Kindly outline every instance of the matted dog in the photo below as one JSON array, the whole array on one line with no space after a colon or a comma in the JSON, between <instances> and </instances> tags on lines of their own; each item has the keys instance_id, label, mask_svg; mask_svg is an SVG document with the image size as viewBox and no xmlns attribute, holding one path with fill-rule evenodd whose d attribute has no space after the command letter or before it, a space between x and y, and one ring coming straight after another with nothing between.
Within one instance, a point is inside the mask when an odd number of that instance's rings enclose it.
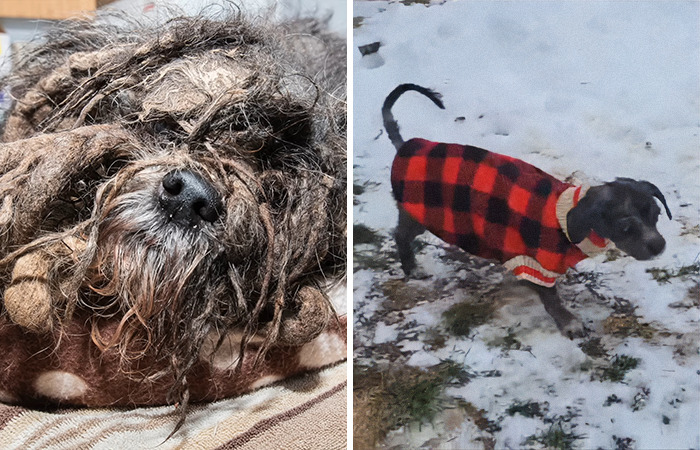
<instances>
[{"instance_id":1,"label":"matted dog","mask_svg":"<svg viewBox=\"0 0 700 450\"><path fill-rule=\"evenodd\" d=\"M344 38L327 31L324 21L304 17L278 21L222 7L194 17L176 16L161 24L134 23L127 19L63 21L23 58L0 84L14 99L0 128L0 291L0 401L17 404L111 406L178 404L184 412L189 401L209 401L235 395L307 369L339 360L345 355L345 337L325 290L329 282L343 279L346 261L346 47ZM311 346L328 333L336 353L325 359Z\"/></svg>"},{"instance_id":2,"label":"matted dog","mask_svg":"<svg viewBox=\"0 0 700 450\"><path fill-rule=\"evenodd\" d=\"M391 180L394 195L399 207L399 218L395 236L403 271L408 276L420 277L411 244L416 237L427 229L446 242L458 246L473 255L499 261L519 278L528 280L539 294L547 312L553 317L559 329L570 337L580 336L585 333L582 323L562 305L555 288L557 278L585 258L614 247L639 260L647 260L663 252L666 242L655 227L661 210L654 200L659 199L671 220L671 213L660 190L650 182L621 178L595 187L575 186L561 181L524 161L472 146L431 142L418 137L404 142L390 109L405 91L416 91L426 96L440 108L444 109L440 95L432 90L412 84L401 84L385 100L382 110L385 128L397 151L392 167Z\"/></svg>"}]
</instances>

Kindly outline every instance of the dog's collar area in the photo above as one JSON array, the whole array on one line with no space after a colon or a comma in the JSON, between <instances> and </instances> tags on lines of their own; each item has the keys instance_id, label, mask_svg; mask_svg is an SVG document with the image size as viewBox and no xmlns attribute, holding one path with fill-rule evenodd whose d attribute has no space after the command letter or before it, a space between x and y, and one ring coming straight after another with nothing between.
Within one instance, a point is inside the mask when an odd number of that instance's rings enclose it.
<instances>
[{"instance_id":1,"label":"dog's collar area","mask_svg":"<svg viewBox=\"0 0 700 450\"><path fill-rule=\"evenodd\" d=\"M540 262L530 256L520 255L505 262L504 266L514 273L516 277L527 280L535 284L546 287L553 287L561 273L545 269ZM567 226L567 214L585 195L588 190L589 186L573 186L566 189L557 199L556 210L557 221L570 242ZM593 256L615 246L612 242L591 231L588 237L576 245L586 256Z\"/></svg>"},{"instance_id":2,"label":"dog's collar area","mask_svg":"<svg viewBox=\"0 0 700 450\"><path fill-rule=\"evenodd\" d=\"M567 220L567 215L578 203L586 194L590 186L586 185L580 186L572 186L565 190L557 199L556 212L557 219L566 237L571 241L568 231ZM592 229L587 238L575 245L587 256L595 256L615 246L611 241L600 236Z\"/></svg>"}]
</instances>

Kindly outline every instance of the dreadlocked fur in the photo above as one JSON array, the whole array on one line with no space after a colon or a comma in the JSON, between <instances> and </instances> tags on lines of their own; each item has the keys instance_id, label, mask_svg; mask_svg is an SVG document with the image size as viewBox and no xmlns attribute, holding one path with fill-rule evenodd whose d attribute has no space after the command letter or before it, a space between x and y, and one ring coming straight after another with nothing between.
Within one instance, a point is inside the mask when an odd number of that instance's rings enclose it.
<instances>
[{"instance_id":1,"label":"dreadlocked fur","mask_svg":"<svg viewBox=\"0 0 700 450\"><path fill-rule=\"evenodd\" d=\"M229 11L225 18L177 17L155 28L127 21L71 21L63 23L18 64L2 84L15 100L2 126L3 142L0 146L0 269L5 290L5 313L37 332L54 331L75 314L84 314L92 324L92 340L101 350L118 350L124 370L151 377L173 377L170 401L186 406L189 397L187 376L211 333L238 328L242 330L241 354L255 336L263 336L256 355L261 359L273 345L300 345L316 337L335 314L320 284L345 275L346 189L345 43L314 19L297 19L279 24ZM170 221L157 204L163 177L173 169L187 169L207 180L223 198L223 212L215 222L188 229ZM22 296L47 296L51 307L43 313L34 309L27 319L9 305L22 303ZM104 336L97 325L106 319L119 322L115 332ZM148 354L159 373L145 373L138 362Z\"/></svg>"}]
</instances>

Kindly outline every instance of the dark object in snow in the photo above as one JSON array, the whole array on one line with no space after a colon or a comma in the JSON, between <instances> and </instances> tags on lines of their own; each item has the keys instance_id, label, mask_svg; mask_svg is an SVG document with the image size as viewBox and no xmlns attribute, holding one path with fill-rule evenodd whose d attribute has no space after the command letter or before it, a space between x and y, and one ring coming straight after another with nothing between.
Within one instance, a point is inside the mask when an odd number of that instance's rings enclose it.
<instances>
[{"instance_id":1,"label":"dark object in snow","mask_svg":"<svg viewBox=\"0 0 700 450\"><path fill-rule=\"evenodd\" d=\"M634 444L637 442L633 439L628 437L624 438L613 435L612 438L615 442L615 450L631 450L635 448Z\"/></svg>"},{"instance_id":2,"label":"dark object in snow","mask_svg":"<svg viewBox=\"0 0 700 450\"><path fill-rule=\"evenodd\" d=\"M613 404L622 403L622 399L621 399L614 394L612 394L607 398L603 405L604 407L608 407L612 405Z\"/></svg>"},{"instance_id":3,"label":"dark object in snow","mask_svg":"<svg viewBox=\"0 0 700 450\"><path fill-rule=\"evenodd\" d=\"M650 395L650 388L642 386L640 391L634 396L634 400L632 406L632 411L636 412L645 408Z\"/></svg>"},{"instance_id":4,"label":"dark object in snow","mask_svg":"<svg viewBox=\"0 0 700 450\"><path fill-rule=\"evenodd\" d=\"M375 42L370 44L359 46L358 47L358 48L362 56L370 55L371 54L376 53L379 49L381 45L381 43L379 42Z\"/></svg>"},{"instance_id":5,"label":"dark object in snow","mask_svg":"<svg viewBox=\"0 0 700 450\"><path fill-rule=\"evenodd\" d=\"M579 344L579 346L583 352L587 355L595 358L605 356L607 355L607 351L601 341L601 337L594 337Z\"/></svg>"},{"instance_id":6,"label":"dark object in snow","mask_svg":"<svg viewBox=\"0 0 700 450\"><path fill-rule=\"evenodd\" d=\"M506 412L509 416L514 416L515 414L519 414L527 418L540 417L544 417L544 414L549 406L545 401L544 408L541 408L539 403L533 401L529 402L523 402L517 401L507 409Z\"/></svg>"},{"instance_id":7,"label":"dark object in snow","mask_svg":"<svg viewBox=\"0 0 700 450\"><path fill-rule=\"evenodd\" d=\"M403 270L407 276L417 275L415 257L411 244L415 237L427 230L449 243L456 245L473 255L499 261L519 278L532 282L547 310L562 331L571 337L584 335L583 324L563 306L553 287L558 277L582 260L614 245L636 259L645 260L662 253L666 242L655 227L660 210L654 199L661 201L670 220L671 215L663 195L653 183L623 178L592 188L570 185L521 160L472 146L431 142L420 138L403 141L391 109L399 97L407 91L416 91L426 96L439 108L444 109L440 94L415 84L403 84L394 89L387 97L382 108L383 121L389 137L397 152L392 168L391 179L394 196L399 206L399 221L395 235Z\"/></svg>"}]
</instances>

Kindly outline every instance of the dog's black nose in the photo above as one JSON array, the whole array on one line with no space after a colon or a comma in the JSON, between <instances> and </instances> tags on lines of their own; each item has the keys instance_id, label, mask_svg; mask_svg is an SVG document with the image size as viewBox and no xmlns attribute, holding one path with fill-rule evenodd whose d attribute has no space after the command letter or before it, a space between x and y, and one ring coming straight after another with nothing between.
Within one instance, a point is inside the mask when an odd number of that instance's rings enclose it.
<instances>
[{"instance_id":1,"label":"dog's black nose","mask_svg":"<svg viewBox=\"0 0 700 450\"><path fill-rule=\"evenodd\" d=\"M665 240L660 236L650 241L647 245L648 250L652 256L656 256L662 253L665 248Z\"/></svg>"},{"instance_id":2,"label":"dog's black nose","mask_svg":"<svg viewBox=\"0 0 700 450\"><path fill-rule=\"evenodd\" d=\"M222 205L220 197L212 185L199 175L188 170L173 170L163 177L159 200L161 206L170 220L179 225L193 227L199 224L202 220L212 223L216 221L222 212Z\"/></svg>"}]
</instances>

